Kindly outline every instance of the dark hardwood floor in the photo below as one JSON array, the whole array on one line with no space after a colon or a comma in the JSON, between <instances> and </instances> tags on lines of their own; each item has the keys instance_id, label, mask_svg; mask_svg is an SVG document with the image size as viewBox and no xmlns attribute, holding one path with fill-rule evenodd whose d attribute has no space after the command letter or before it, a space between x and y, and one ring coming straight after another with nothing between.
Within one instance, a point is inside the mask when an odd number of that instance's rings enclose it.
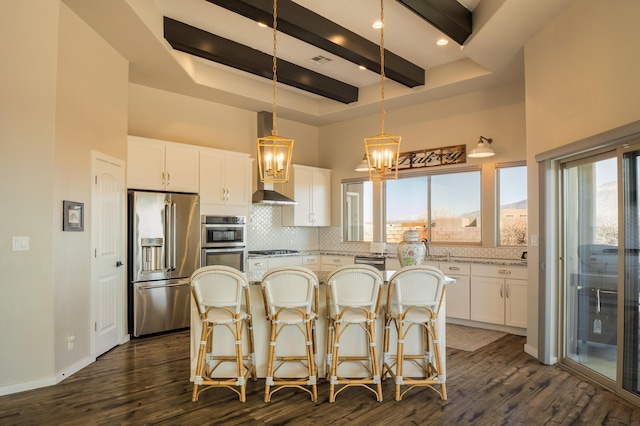
<instances>
[{"instance_id":1,"label":"dark hardwood floor","mask_svg":"<svg viewBox=\"0 0 640 426\"><path fill-rule=\"evenodd\" d=\"M240 403L233 392L223 389L213 389L202 393L198 402L191 402L191 384L189 380L189 335L186 331L134 340L103 355L93 364L55 386L0 397L0 425L136 425L140 424L171 425L185 424L248 425L388 425L432 424L437 425L463 424L484 425L615 425L640 424L640 409L618 399L610 393L586 382L559 367L543 365L523 352L524 337L509 335L475 352L466 352L453 349L447 349L447 379L448 401L440 401L434 391L423 389L410 391L401 402L395 402L392 380L384 381L384 401L376 402L372 393L355 388L345 390L332 405L328 401L328 383L320 382L318 403L314 403L302 391L284 390L275 394L271 403L263 403L263 380L249 383L246 403Z\"/></svg>"}]
</instances>

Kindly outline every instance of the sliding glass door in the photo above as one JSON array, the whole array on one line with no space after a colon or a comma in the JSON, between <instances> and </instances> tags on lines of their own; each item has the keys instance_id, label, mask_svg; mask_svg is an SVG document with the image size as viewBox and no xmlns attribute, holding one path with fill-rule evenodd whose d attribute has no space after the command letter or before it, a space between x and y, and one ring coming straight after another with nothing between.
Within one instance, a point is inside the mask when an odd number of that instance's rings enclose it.
<instances>
[{"instance_id":1,"label":"sliding glass door","mask_svg":"<svg viewBox=\"0 0 640 426\"><path fill-rule=\"evenodd\" d=\"M626 145L616 150L592 156L573 159L562 164L562 217L563 296L561 330L563 337L563 362L570 366L634 400L640 395L640 202L638 194L640 187L640 145Z\"/></svg>"},{"instance_id":2,"label":"sliding glass door","mask_svg":"<svg viewBox=\"0 0 640 426\"><path fill-rule=\"evenodd\" d=\"M617 351L618 281L618 194L617 161L614 153L576 160L565 164L563 169L564 217L564 337L564 355L566 360L612 380L616 378Z\"/></svg>"},{"instance_id":3,"label":"sliding glass door","mask_svg":"<svg viewBox=\"0 0 640 426\"><path fill-rule=\"evenodd\" d=\"M639 362L640 326L640 287L639 283L640 269L640 261L639 257L640 249L640 213L638 195L640 187L640 150L632 150L624 154L623 160L624 216L624 294L623 301L624 305L623 320L621 325L623 336L623 357L622 388L636 395L640 395L640 366Z\"/></svg>"}]
</instances>

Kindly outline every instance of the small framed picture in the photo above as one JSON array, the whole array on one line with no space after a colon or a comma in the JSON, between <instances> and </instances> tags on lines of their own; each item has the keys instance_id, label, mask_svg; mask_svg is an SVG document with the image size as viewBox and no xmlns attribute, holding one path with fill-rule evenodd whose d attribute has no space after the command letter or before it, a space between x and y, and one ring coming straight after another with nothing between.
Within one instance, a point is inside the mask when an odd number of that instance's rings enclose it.
<instances>
[{"instance_id":1,"label":"small framed picture","mask_svg":"<svg viewBox=\"0 0 640 426\"><path fill-rule=\"evenodd\" d=\"M63 203L63 231L84 231L84 205L83 203L64 200Z\"/></svg>"}]
</instances>

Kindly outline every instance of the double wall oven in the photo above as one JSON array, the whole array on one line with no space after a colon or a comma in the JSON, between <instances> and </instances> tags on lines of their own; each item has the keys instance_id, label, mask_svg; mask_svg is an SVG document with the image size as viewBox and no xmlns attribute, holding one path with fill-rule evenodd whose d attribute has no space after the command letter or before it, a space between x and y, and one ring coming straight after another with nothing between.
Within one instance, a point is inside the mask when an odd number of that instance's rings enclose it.
<instances>
[{"instance_id":1,"label":"double wall oven","mask_svg":"<svg viewBox=\"0 0 640 426\"><path fill-rule=\"evenodd\" d=\"M220 216L202 215L201 220L201 266L218 265L230 266L239 270L245 273L246 257L246 216Z\"/></svg>"}]
</instances>

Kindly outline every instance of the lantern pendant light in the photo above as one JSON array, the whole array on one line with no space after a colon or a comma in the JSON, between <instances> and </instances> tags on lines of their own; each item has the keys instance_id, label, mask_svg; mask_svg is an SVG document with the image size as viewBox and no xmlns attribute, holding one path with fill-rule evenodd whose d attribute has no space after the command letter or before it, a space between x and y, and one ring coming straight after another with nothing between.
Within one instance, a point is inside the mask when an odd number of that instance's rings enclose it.
<instances>
[{"instance_id":1,"label":"lantern pendant light","mask_svg":"<svg viewBox=\"0 0 640 426\"><path fill-rule=\"evenodd\" d=\"M278 136L277 125L276 89L277 81L277 0L274 0L273 5L273 107L272 130L271 136L257 138L257 158L259 166L259 174L260 181L267 183L284 183L288 181L294 140Z\"/></svg>"},{"instance_id":2,"label":"lantern pendant light","mask_svg":"<svg viewBox=\"0 0 640 426\"><path fill-rule=\"evenodd\" d=\"M364 140L370 180L375 181L390 179L397 179L398 171L397 167L400 151L401 136L386 134L384 129L385 119L384 94L385 67L384 58L384 0L380 0L381 20L380 36L381 96L381 134L363 139Z\"/></svg>"}]
</instances>

